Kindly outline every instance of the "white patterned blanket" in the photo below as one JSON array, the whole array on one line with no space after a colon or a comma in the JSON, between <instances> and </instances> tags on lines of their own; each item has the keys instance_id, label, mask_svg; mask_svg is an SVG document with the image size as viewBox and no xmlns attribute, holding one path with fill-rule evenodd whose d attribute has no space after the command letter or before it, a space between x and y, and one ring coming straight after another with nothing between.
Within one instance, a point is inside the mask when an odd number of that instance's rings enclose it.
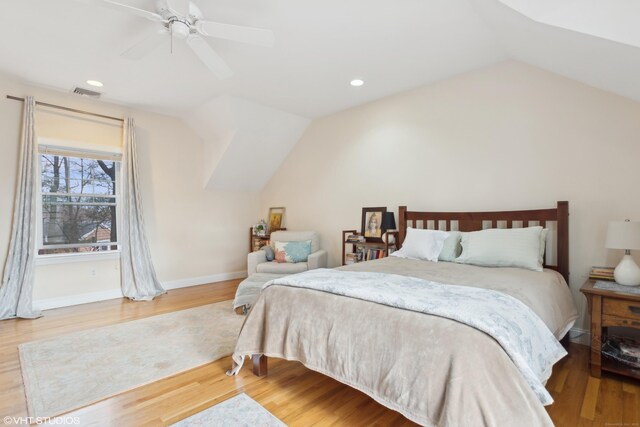
<instances>
[{"instance_id":1,"label":"white patterned blanket","mask_svg":"<svg viewBox=\"0 0 640 427\"><path fill-rule=\"evenodd\" d=\"M544 406L553 403L553 399L543 385L551 374L552 366L567 353L541 319L524 303L504 293L487 289L443 284L412 277L381 273L344 271L329 269L317 269L276 279L265 284L263 289L275 285L305 288L368 301L402 309L443 317L460 322L486 333L495 339L509 356Z\"/></svg>"}]
</instances>

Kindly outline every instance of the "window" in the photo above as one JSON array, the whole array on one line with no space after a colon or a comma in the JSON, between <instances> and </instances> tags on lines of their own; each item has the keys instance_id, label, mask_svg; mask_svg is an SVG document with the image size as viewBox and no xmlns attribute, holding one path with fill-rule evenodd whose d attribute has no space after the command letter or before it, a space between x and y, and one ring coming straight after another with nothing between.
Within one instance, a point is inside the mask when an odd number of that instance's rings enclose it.
<instances>
[{"instance_id":1,"label":"window","mask_svg":"<svg viewBox=\"0 0 640 427\"><path fill-rule=\"evenodd\" d=\"M40 176L41 180L40 184L39 211L41 218L38 223L39 246L38 254L43 255L117 250L117 180L119 161L96 158L88 153L68 153L47 149L39 155Z\"/></svg>"}]
</instances>

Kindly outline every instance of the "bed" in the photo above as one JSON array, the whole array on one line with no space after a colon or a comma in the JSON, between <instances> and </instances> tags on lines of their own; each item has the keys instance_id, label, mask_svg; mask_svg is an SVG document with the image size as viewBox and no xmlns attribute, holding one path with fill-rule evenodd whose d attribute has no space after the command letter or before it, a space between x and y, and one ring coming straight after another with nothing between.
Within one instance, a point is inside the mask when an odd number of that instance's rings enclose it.
<instances>
[{"instance_id":1,"label":"bed","mask_svg":"<svg viewBox=\"0 0 640 427\"><path fill-rule=\"evenodd\" d=\"M399 282L397 298L402 305L391 306L346 293L340 294L302 286L293 275L289 285L276 283L266 287L246 319L233 354L234 366L231 373L239 371L246 356L252 358L254 375L267 375L267 356L299 361L306 366L364 392L380 403L423 425L434 426L516 425L526 421L528 425L553 425L543 405L551 403L545 389L537 391L513 355L496 336L449 317L400 308L414 302L400 297L407 292L431 292L423 286L426 281L447 294L448 290L462 289L472 293L488 294L495 299L509 298L504 303L520 304L534 315L519 324L520 331L515 338L523 340L531 335L549 335L555 343L543 342L551 346L566 335L578 316L568 288L568 202L559 202L553 209L494 212L420 212L399 208L399 247L405 239L407 227L467 231L474 231L486 228L515 228L540 225L551 230L547 246L544 271L539 272L516 268L490 268L446 262L431 262L390 257L316 273L316 281L323 274L340 279L349 273L364 279L378 275ZM537 375L543 386L550 373L550 366L567 352L554 348L543 374ZM448 304L440 304L435 309L446 309ZM468 308L470 299L460 304ZM531 351L537 356L537 343ZM411 288L414 281L419 288Z\"/></svg>"}]
</instances>

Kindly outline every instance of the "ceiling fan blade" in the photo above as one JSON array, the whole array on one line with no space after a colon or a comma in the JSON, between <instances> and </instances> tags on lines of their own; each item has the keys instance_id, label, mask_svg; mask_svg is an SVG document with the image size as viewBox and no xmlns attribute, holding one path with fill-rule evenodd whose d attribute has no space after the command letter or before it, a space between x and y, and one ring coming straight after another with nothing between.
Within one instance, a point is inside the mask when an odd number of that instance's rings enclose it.
<instances>
[{"instance_id":1,"label":"ceiling fan blade","mask_svg":"<svg viewBox=\"0 0 640 427\"><path fill-rule=\"evenodd\" d=\"M189 15L189 0L166 0L167 5L170 10L178 16L185 17Z\"/></svg>"},{"instance_id":2,"label":"ceiling fan blade","mask_svg":"<svg viewBox=\"0 0 640 427\"><path fill-rule=\"evenodd\" d=\"M140 59L144 57L160 46L163 42L168 41L167 36L170 34L165 29L160 30L154 30L144 38L137 43L130 47L120 55L123 57L134 60Z\"/></svg>"},{"instance_id":3,"label":"ceiling fan blade","mask_svg":"<svg viewBox=\"0 0 640 427\"><path fill-rule=\"evenodd\" d=\"M141 9L128 5L120 3L110 0L77 0L83 2L113 9L132 14L154 21L164 22L165 21L163 17L157 13Z\"/></svg>"},{"instance_id":4,"label":"ceiling fan blade","mask_svg":"<svg viewBox=\"0 0 640 427\"><path fill-rule=\"evenodd\" d=\"M220 79L225 79L231 77L233 73L226 63L209 45L204 39L196 35L187 38L187 43L205 65Z\"/></svg>"},{"instance_id":5,"label":"ceiling fan blade","mask_svg":"<svg viewBox=\"0 0 640 427\"><path fill-rule=\"evenodd\" d=\"M270 30L215 22L207 21L197 21L195 25L198 32L203 35L218 38L267 47L273 47L275 39L273 32Z\"/></svg>"}]
</instances>

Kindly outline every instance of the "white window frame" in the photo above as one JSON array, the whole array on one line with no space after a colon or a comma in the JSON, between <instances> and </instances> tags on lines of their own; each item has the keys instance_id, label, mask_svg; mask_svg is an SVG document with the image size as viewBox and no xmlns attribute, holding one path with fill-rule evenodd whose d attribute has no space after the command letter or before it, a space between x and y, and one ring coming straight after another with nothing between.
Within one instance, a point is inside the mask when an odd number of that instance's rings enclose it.
<instances>
[{"instance_id":1,"label":"white window frame","mask_svg":"<svg viewBox=\"0 0 640 427\"><path fill-rule=\"evenodd\" d=\"M121 202L120 185L122 153L120 149L111 149L111 147L94 146L73 141L62 141L44 138L38 138L38 150L36 158L38 175L37 179L36 222L36 264L43 265L71 262L112 259L120 258L120 243L110 241L108 246L116 246L118 249L103 251L54 254L39 254L40 250L63 248L98 246L105 246L104 242L81 244L44 245L43 227L42 223L43 213L42 200L43 196L42 187L42 168L41 155L50 153L60 155L74 156L79 158L102 159L116 162L116 192L115 196L116 204L116 227L118 231L121 215Z\"/></svg>"}]
</instances>

